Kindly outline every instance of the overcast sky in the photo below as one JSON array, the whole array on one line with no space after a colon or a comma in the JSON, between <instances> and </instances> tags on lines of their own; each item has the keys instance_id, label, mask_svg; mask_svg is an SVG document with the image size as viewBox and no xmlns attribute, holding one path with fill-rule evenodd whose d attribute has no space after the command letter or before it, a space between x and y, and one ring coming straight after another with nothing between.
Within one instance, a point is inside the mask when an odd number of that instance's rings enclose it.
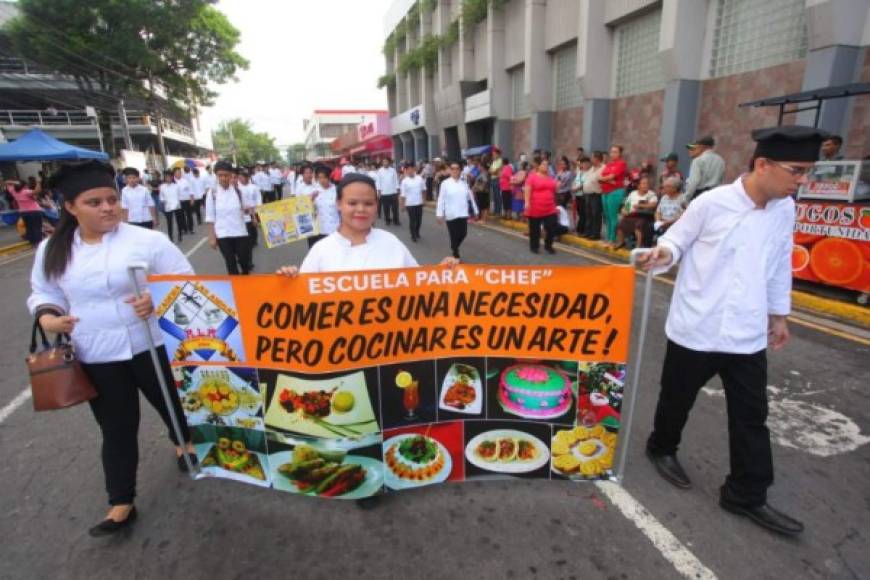
<instances>
[{"instance_id":1,"label":"overcast sky","mask_svg":"<svg viewBox=\"0 0 870 580\"><path fill-rule=\"evenodd\" d=\"M316 109L386 109L386 91L376 87L377 80L384 72L385 62L382 54L384 17L393 0L220 0L218 7L241 33L241 40L237 49L250 63L249 70L240 72L238 83L216 86L219 95L214 105L203 113L203 122L214 130L222 120L238 117L251 121L256 130L267 132L274 137L282 152L291 144L303 140L302 122Z\"/></svg>"}]
</instances>

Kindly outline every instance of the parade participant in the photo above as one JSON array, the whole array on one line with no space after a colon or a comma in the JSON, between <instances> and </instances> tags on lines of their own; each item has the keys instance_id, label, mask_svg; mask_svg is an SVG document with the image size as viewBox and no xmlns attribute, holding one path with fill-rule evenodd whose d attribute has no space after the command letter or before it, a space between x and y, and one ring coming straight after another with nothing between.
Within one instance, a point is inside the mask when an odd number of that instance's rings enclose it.
<instances>
[{"instance_id":1,"label":"parade participant","mask_svg":"<svg viewBox=\"0 0 870 580\"><path fill-rule=\"evenodd\" d=\"M712 136L704 136L687 145L688 152L693 159L691 163L685 193L687 200L691 201L703 193L720 185L723 180L725 169L724 159L714 151L715 141Z\"/></svg>"},{"instance_id":2,"label":"parade participant","mask_svg":"<svg viewBox=\"0 0 870 580\"><path fill-rule=\"evenodd\" d=\"M244 218L246 214L250 214L254 206L245 200L240 189L232 183L233 173L233 166L225 161L220 161L214 165L218 183L216 189L206 198L205 211L210 248L219 250L225 261L228 275L248 275L251 269L252 248L248 230Z\"/></svg>"},{"instance_id":3,"label":"parade participant","mask_svg":"<svg viewBox=\"0 0 870 580\"><path fill-rule=\"evenodd\" d=\"M154 229L159 228L161 222L160 217L163 212L162 205L160 199L160 190L163 180L159 171L155 171L153 172L149 172L147 181L142 181L143 184L150 189L151 196L155 206L155 212Z\"/></svg>"},{"instance_id":4,"label":"parade participant","mask_svg":"<svg viewBox=\"0 0 870 580\"><path fill-rule=\"evenodd\" d=\"M283 199L283 180L284 178L281 170L277 165L273 165L269 170L268 174L269 176L271 185L273 189L273 195L275 200Z\"/></svg>"},{"instance_id":5,"label":"parade participant","mask_svg":"<svg viewBox=\"0 0 870 580\"><path fill-rule=\"evenodd\" d=\"M479 213L474 197L465 179L461 178L461 168L459 161L452 161L449 166L450 177L441 182L435 215L442 225L446 221L453 258L460 259L459 249L467 234L468 219L472 210L475 216Z\"/></svg>"},{"instance_id":6,"label":"parade participant","mask_svg":"<svg viewBox=\"0 0 870 580\"><path fill-rule=\"evenodd\" d=\"M139 183L139 173L136 168L128 167L122 172L125 177L126 185L121 192L122 220L128 223L149 229L153 229L156 218L155 205L150 191Z\"/></svg>"},{"instance_id":7,"label":"parade participant","mask_svg":"<svg viewBox=\"0 0 870 580\"><path fill-rule=\"evenodd\" d=\"M190 184L192 189L192 213L195 217L197 226L202 226L202 207L204 204L204 198L208 188L206 180L200 173L199 168L194 168L192 172L193 176L190 180Z\"/></svg>"},{"instance_id":8,"label":"parade participant","mask_svg":"<svg viewBox=\"0 0 870 580\"><path fill-rule=\"evenodd\" d=\"M298 196L305 195L310 197L317 191L318 187L314 180L314 174L312 166L306 163L301 170L301 181L298 182L296 186L294 195Z\"/></svg>"},{"instance_id":9,"label":"parade participant","mask_svg":"<svg viewBox=\"0 0 870 580\"><path fill-rule=\"evenodd\" d=\"M28 308L48 333L69 333L78 358L99 395L90 401L90 407L102 433L102 461L110 508L105 520L89 530L92 537L110 535L130 526L137 516L134 504L138 458L139 390L162 418L176 447L177 466L186 471L182 448L170 426L170 417L148 349L147 331L139 319L148 319L152 339L157 346L160 370L168 384L173 385L174 380L160 330L151 316L155 308L147 290L137 299L128 277L127 266L134 262L146 262L149 274L194 275L193 269L181 252L161 233L122 223L113 169L108 164L92 161L81 164L61 166L52 179L52 186L63 192L65 209L55 234L38 248L31 275L32 292L27 302ZM196 458L185 421L180 425L190 459L195 462ZM184 416L175 388L169 392L176 417Z\"/></svg>"},{"instance_id":10,"label":"parade participant","mask_svg":"<svg viewBox=\"0 0 870 580\"><path fill-rule=\"evenodd\" d=\"M387 225L393 224L400 226L398 207L398 197L399 179L396 171L389 158L384 158L378 171L377 176L376 185L378 189L385 219Z\"/></svg>"},{"instance_id":11,"label":"parade participant","mask_svg":"<svg viewBox=\"0 0 870 580\"><path fill-rule=\"evenodd\" d=\"M194 234L193 213L193 190L189 180L179 167L173 171L172 177L177 189L177 194L181 212L182 220L184 227L184 233L189 234ZM189 174L190 168L185 166Z\"/></svg>"},{"instance_id":12,"label":"parade participant","mask_svg":"<svg viewBox=\"0 0 870 580\"><path fill-rule=\"evenodd\" d=\"M684 426L700 388L717 374L723 381L728 416L730 472L720 490L720 506L769 530L790 535L801 533L803 524L766 504L766 491L774 479L770 438L766 422L768 414L766 348L781 349L790 338L786 319L790 311L791 261L795 215L794 195L812 167L825 133L810 127L786 126L755 130L752 135L757 144L748 173L692 202L679 220L660 238L656 247L637 261L643 269L667 269L681 261L665 329L668 339L653 430L647 442L647 453L662 478L686 490L692 484L676 457Z\"/></svg>"},{"instance_id":13,"label":"parade participant","mask_svg":"<svg viewBox=\"0 0 870 580\"><path fill-rule=\"evenodd\" d=\"M217 179L214 174L212 166L208 165L206 168L206 173L203 177L205 182L206 188L206 192L214 189L217 185Z\"/></svg>"},{"instance_id":14,"label":"parade participant","mask_svg":"<svg viewBox=\"0 0 870 580\"><path fill-rule=\"evenodd\" d=\"M338 228L340 221L337 207L336 188L331 182L328 168L324 166L319 166L316 171L316 188L312 195L319 227L319 235L307 238L309 248L332 233Z\"/></svg>"},{"instance_id":15,"label":"parade participant","mask_svg":"<svg viewBox=\"0 0 870 580\"><path fill-rule=\"evenodd\" d=\"M346 177L349 173L356 173L357 170L348 158L343 158L341 161L341 176L342 178Z\"/></svg>"},{"instance_id":16,"label":"parade participant","mask_svg":"<svg viewBox=\"0 0 870 580\"><path fill-rule=\"evenodd\" d=\"M613 243L616 239L617 226L619 219L619 213L625 197L625 184L627 169L627 165L622 157L623 149L622 145L613 145L610 149L610 159L604 166L598 177L602 193L603 216L606 228L606 240Z\"/></svg>"},{"instance_id":17,"label":"parade participant","mask_svg":"<svg viewBox=\"0 0 870 580\"><path fill-rule=\"evenodd\" d=\"M556 253L553 247L557 222L558 213L556 209L557 180L550 175L550 162L545 158L536 158L535 171L531 172L524 184L524 201L525 213L528 219L530 249L532 253L539 253L541 226L545 228L545 250L550 254Z\"/></svg>"},{"instance_id":18,"label":"parade participant","mask_svg":"<svg viewBox=\"0 0 870 580\"><path fill-rule=\"evenodd\" d=\"M270 179L263 169L263 165L258 163L255 166L253 175L251 177L251 182L257 186L260 190L264 203L269 203L276 200L273 197L273 191Z\"/></svg>"},{"instance_id":19,"label":"parade participant","mask_svg":"<svg viewBox=\"0 0 870 580\"><path fill-rule=\"evenodd\" d=\"M405 169L405 175L400 185L400 197L401 207L407 210L409 221L411 238L413 242L417 242L420 238L420 230L422 222L424 195L426 185L422 177L416 174L416 167L411 163L407 163Z\"/></svg>"},{"instance_id":20,"label":"parade participant","mask_svg":"<svg viewBox=\"0 0 870 580\"><path fill-rule=\"evenodd\" d=\"M252 211L245 214L244 219L252 248L258 246L258 227L259 219L256 213L255 209L263 204L262 194L257 186L250 182L250 173L246 170L238 170L239 189L242 193L243 204L253 209Z\"/></svg>"},{"instance_id":21,"label":"parade participant","mask_svg":"<svg viewBox=\"0 0 870 580\"><path fill-rule=\"evenodd\" d=\"M186 230L185 225L185 219L182 212L179 197L179 187L174 178L174 170L167 170L165 174L165 182L160 187L159 197L167 222L169 239L173 240L173 229L176 225L178 229L178 234L177 243L181 243Z\"/></svg>"}]
</instances>

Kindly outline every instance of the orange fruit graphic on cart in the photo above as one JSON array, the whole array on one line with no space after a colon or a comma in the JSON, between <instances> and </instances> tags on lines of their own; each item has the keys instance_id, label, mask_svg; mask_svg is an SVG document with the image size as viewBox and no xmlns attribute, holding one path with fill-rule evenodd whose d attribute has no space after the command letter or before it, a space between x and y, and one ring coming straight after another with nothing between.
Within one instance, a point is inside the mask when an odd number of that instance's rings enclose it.
<instances>
[{"instance_id":1,"label":"orange fruit graphic on cart","mask_svg":"<svg viewBox=\"0 0 870 580\"><path fill-rule=\"evenodd\" d=\"M805 246L794 244L791 257L792 265L792 272L799 272L805 269L810 264L810 253Z\"/></svg>"},{"instance_id":2,"label":"orange fruit graphic on cart","mask_svg":"<svg viewBox=\"0 0 870 580\"><path fill-rule=\"evenodd\" d=\"M838 238L827 238L815 244L812 248L810 266L814 274L822 281L828 284L841 286L853 282L861 276L864 268L864 261L862 253L857 244L849 240Z\"/></svg>"}]
</instances>

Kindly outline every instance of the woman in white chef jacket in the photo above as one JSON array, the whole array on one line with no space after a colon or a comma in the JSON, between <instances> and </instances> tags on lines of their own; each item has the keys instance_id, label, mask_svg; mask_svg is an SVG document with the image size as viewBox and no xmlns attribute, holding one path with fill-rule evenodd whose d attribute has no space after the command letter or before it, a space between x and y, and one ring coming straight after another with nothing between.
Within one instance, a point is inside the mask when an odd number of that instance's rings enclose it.
<instances>
[{"instance_id":1,"label":"woman in white chef jacket","mask_svg":"<svg viewBox=\"0 0 870 580\"><path fill-rule=\"evenodd\" d=\"M178 229L177 243L181 243L186 227L185 219L182 212L179 197L179 187L174 178L172 169L165 172L165 182L160 186L159 197L167 223L169 240L173 240L173 230L176 225Z\"/></svg>"},{"instance_id":2,"label":"woman in white chef jacket","mask_svg":"<svg viewBox=\"0 0 870 580\"><path fill-rule=\"evenodd\" d=\"M337 199L336 188L330 179L330 169L325 166L318 166L316 173L316 182L314 191L310 194L313 200L319 228L319 235L306 238L309 248L338 229L340 218L337 207Z\"/></svg>"},{"instance_id":3,"label":"woman in white chef jacket","mask_svg":"<svg viewBox=\"0 0 870 580\"><path fill-rule=\"evenodd\" d=\"M158 347L162 373L169 384L174 384L169 362L156 321L151 315L154 309L150 294L146 291L137 300L126 269L132 262L145 262L151 274L193 275L193 269L179 249L162 233L123 223L113 170L108 164L92 161L83 164L63 165L53 177L53 187L64 195L64 210L54 234L38 246L31 276L32 292L27 301L29 310L48 333L70 333L79 360L98 392L90 407L103 435L102 460L110 508L105 520L89 530L92 536L110 535L130 526L135 519L136 474L138 461L139 390L157 411L169 431L169 437L175 445L179 469L185 470L184 450L172 431L169 413L160 390L159 380L149 354L147 332L140 319L149 319L150 334ZM180 421L181 427L191 461L196 459L185 421ZM183 415L176 389L171 389L174 411L179 418Z\"/></svg>"},{"instance_id":4,"label":"woman in white chef jacket","mask_svg":"<svg viewBox=\"0 0 870 580\"><path fill-rule=\"evenodd\" d=\"M210 246L214 249L219 249L225 261L227 273L231 275L249 274L251 269L252 253L251 241L244 217L253 210L253 206L247 202L239 187L232 183L234 168L229 162L219 161L214 167L218 182L214 190L207 195L205 205L205 220L208 225L208 237Z\"/></svg>"}]
</instances>

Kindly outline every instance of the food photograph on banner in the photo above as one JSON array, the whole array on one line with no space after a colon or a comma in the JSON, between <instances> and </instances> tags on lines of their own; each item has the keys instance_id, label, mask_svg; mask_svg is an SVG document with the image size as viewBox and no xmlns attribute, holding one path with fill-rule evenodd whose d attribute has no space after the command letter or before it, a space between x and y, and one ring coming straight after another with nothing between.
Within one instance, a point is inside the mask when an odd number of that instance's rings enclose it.
<instances>
[{"instance_id":1,"label":"food photograph on banner","mask_svg":"<svg viewBox=\"0 0 870 580\"><path fill-rule=\"evenodd\" d=\"M367 444L349 440L298 440L294 443L276 441L269 439L268 444L272 483L274 489L307 496L340 499L360 499L381 493L384 481L384 470L381 458L381 443Z\"/></svg>"},{"instance_id":2,"label":"food photograph on banner","mask_svg":"<svg viewBox=\"0 0 870 580\"><path fill-rule=\"evenodd\" d=\"M486 407L486 360L481 357L464 357L462 358L441 358L436 361L437 375L436 384L439 388L438 397L438 417L440 421L453 419L464 420L485 417Z\"/></svg>"},{"instance_id":3,"label":"food photograph on banner","mask_svg":"<svg viewBox=\"0 0 870 580\"><path fill-rule=\"evenodd\" d=\"M436 362L432 360L426 360L379 367L382 423L384 429L396 428L412 425L436 422L437 417L438 393L435 370Z\"/></svg>"},{"instance_id":4,"label":"food photograph on banner","mask_svg":"<svg viewBox=\"0 0 870 580\"><path fill-rule=\"evenodd\" d=\"M263 417L263 399L256 369L241 367L210 366L177 366L173 368L179 395L188 425L193 426L203 424L238 427L263 431L264 426Z\"/></svg>"},{"instance_id":5,"label":"food photograph on banner","mask_svg":"<svg viewBox=\"0 0 870 580\"><path fill-rule=\"evenodd\" d=\"M465 479L463 455L464 444L464 426L462 421L449 421L435 424L420 425L388 430L384 432L383 454L386 487L391 490L405 490L445 482L459 482Z\"/></svg>"},{"instance_id":6,"label":"food photograph on banner","mask_svg":"<svg viewBox=\"0 0 870 580\"><path fill-rule=\"evenodd\" d=\"M259 373L260 382L264 385L265 421L266 429L273 433L276 440L299 436L326 439L356 439L361 441L380 442L379 436L381 431L380 414L379 380L377 366L358 370L313 375L261 369Z\"/></svg>"},{"instance_id":7,"label":"food photograph on banner","mask_svg":"<svg viewBox=\"0 0 870 580\"><path fill-rule=\"evenodd\" d=\"M527 421L511 421L489 420L487 421L468 421L464 423L465 437L464 454L466 479L487 479L511 477L549 479L550 463L549 443L551 436L551 425Z\"/></svg>"},{"instance_id":8,"label":"food photograph on banner","mask_svg":"<svg viewBox=\"0 0 870 580\"><path fill-rule=\"evenodd\" d=\"M264 487L270 487L269 468L265 432L235 427L221 427L205 424L191 427L191 435L200 467L199 477L212 477L223 478Z\"/></svg>"},{"instance_id":9,"label":"food photograph on banner","mask_svg":"<svg viewBox=\"0 0 870 580\"><path fill-rule=\"evenodd\" d=\"M531 360L489 357L487 361L487 395L489 411L486 418L494 419L538 421L551 422L572 422L575 408L575 400L577 392L577 375L578 363L570 361Z\"/></svg>"},{"instance_id":10,"label":"food photograph on banner","mask_svg":"<svg viewBox=\"0 0 870 580\"><path fill-rule=\"evenodd\" d=\"M155 312L159 326L163 333L167 352L173 362L244 362L245 356L239 319L231 281L206 281L172 282L156 281L149 284L156 307Z\"/></svg>"}]
</instances>

